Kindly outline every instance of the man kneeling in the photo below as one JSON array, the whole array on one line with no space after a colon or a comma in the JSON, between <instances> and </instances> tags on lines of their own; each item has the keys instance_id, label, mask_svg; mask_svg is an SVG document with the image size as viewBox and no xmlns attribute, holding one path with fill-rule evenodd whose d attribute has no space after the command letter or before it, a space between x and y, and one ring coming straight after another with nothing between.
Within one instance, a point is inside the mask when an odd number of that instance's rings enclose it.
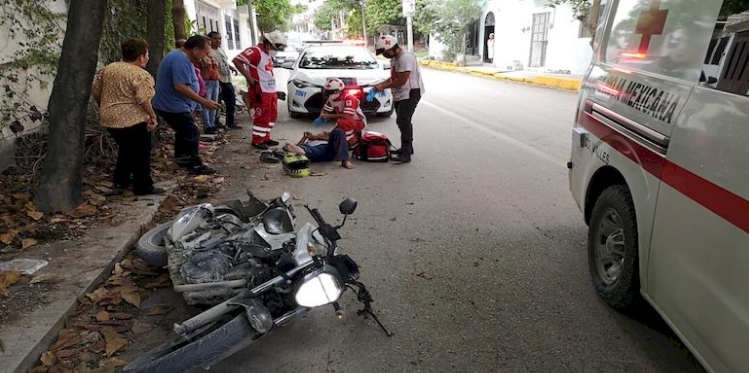
<instances>
[{"instance_id":1,"label":"man kneeling","mask_svg":"<svg viewBox=\"0 0 749 373\"><path fill-rule=\"evenodd\" d=\"M366 125L366 118L361 109L359 100L355 95L344 94L345 83L336 77L327 81L325 88L329 97L320 116L323 119L336 119L336 127L329 133L312 134L306 131L304 137L298 145L286 143L284 150L307 156L311 162L327 162L337 160L341 160L341 166L350 169L355 168L349 156L349 147L356 144L359 135ZM327 141L327 143L314 145L314 141Z\"/></svg>"}]
</instances>

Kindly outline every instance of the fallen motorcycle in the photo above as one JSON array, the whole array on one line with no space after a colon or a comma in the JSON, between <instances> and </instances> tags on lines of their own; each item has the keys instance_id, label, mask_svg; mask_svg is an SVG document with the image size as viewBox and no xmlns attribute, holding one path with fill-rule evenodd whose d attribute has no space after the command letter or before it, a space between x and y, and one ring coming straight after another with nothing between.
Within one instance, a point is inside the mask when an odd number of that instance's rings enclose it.
<instances>
[{"instance_id":1,"label":"fallen motorcycle","mask_svg":"<svg viewBox=\"0 0 749 373\"><path fill-rule=\"evenodd\" d=\"M307 224L294 234L295 219L288 192L267 204L256 205L254 210L240 204L237 208L217 208L207 203L183 210L163 235L164 245L168 254L168 268L176 290L182 293L188 303L214 305L210 309L174 326L175 338L137 358L122 369L127 373L154 373L161 372L180 373L199 367L208 368L249 345L263 336L303 315L312 308L332 305L337 315L342 318L344 314L339 302L345 291L352 290L364 307L356 314L372 318L388 336L393 336L379 320L371 308L372 296L360 280L358 266L349 256L338 253L339 230L358 206L354 199L345 199L338 208L345 217L338 227L327 223L317 209L304 206L317 224ZM248 217L249 210L260 213Z\"/></svg>"}]
</instances>

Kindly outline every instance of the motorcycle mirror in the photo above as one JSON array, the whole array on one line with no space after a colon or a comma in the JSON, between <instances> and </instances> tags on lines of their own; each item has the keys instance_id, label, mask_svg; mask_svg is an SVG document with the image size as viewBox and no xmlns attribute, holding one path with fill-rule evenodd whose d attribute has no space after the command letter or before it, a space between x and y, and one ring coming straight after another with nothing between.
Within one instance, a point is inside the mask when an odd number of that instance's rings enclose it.
<instances>
[{"instance_id":1,"label":"motorcycle mirror","mask_svg":"<svg viewBox=\"0 0 749 373\"><path fill-rule=\"evenodd\" d=\"M351 198L348 198L345 200L339 205L340 213L345 215L349 215L354 213L356 209L358 204L357 201Z\"/></svg>"},{"instance_id":2,"label":"motorcycle mirror","mask_svg":"<svg viewBox=\"0 0 749 373\"><path fill-rule=\"evenodd\" d=\"M283 203L287 203L291 198L292 197L290 193L288 192L284 192L281 197L281 199Z\"/></svg>"}]
</instances>

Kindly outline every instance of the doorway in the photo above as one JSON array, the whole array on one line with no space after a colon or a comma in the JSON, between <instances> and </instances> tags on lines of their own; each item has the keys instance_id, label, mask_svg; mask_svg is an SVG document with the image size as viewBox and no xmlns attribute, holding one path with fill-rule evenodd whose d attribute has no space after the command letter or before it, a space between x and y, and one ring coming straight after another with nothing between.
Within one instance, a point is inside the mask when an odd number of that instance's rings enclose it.
<instances>
[{"instance_id":1,"label":"doorway","mask_svg":"<svg viewBox=\"0 0 749 373\"><path fill-rule=\"evenodd\" d=\"M484 27L484 46L483 61L486 62L491 63L494 57L493 44L490 48L488 41L489 39L489 35L495 33L495 18L493 12L489 12L485 18ZM495 38L496 41L496 35Z\"/></svg>"},{"instance_id":2,"label":"doorway","mask_svg":"<svg viewBox=\"0 0 749 373\"><path fill-rule=\"evenodd\" d=\"M531 48L531 52L529 64L530 67L544 67L545 65L546 53L548 41L548 31L549 17L550 13L538 13L533 15L533 19L531 33L532 41Z\"/></svg>"}]
</instances>

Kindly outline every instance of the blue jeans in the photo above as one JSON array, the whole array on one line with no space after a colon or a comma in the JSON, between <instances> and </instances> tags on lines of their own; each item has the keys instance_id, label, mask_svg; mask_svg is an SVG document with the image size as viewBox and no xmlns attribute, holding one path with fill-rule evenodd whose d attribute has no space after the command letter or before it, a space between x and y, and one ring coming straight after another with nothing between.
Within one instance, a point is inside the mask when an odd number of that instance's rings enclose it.
<instances>
[{"instance_id":1,"label":"blue jeans","mask_svg":"<svg viewBox=\"0 0 749 373\"><path fill-rule=\"evenodd\" d=\"M206 94L206 99L213 101L218 101L219 93L219 81L215 80L207 80L205 84ZM201 113L201 119L204 129L213 128L215 127L216 115L216 110L209 110L205 108L202 108Z\"/></svg>"},{"instance_id":2,"label":"blue jeans","mask_svg":"<svg viewBox=\"0 0 749 373\"><path fill-rule=\"evenodd\" d=\"M328 143L315 146L311 146L304 144L300 146L305 150L307 158L312 162L327 162L337 160L345 161L350 159L350 156L348 152L348 143L344 131L338 128L334 128L329 135Z\"/></svg>"}]
</instances>

